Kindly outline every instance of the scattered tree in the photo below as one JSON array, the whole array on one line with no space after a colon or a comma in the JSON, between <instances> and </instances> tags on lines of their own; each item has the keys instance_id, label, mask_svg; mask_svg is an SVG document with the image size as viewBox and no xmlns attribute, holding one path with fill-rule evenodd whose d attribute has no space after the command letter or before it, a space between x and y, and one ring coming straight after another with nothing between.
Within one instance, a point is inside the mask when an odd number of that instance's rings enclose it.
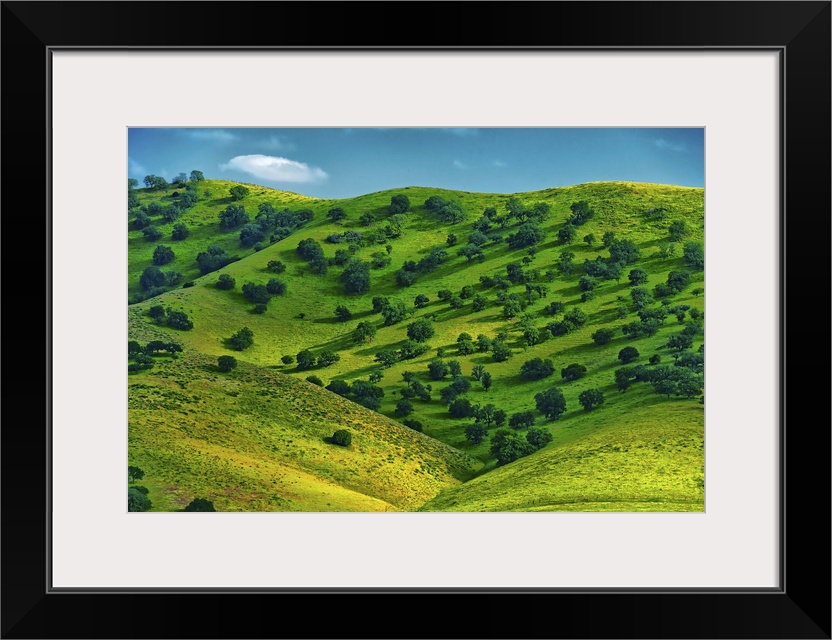
<instances>
[{"instance_id":1,"label":"scattered tree","mask_svg":"<svg viewBox=\"0 0 832 640\"><path fill-rule=\"evenodd\" d=\"M166 325L172 328L182 330L189 330L193 328L193 322L188 317L186 313L181 311L176 311L170 308L166 309Z\"/></svg>"},{"instance_id":2,"label":"scattered tree","mask_svg":"<svg viewBox=\"0 0 832 640\"><path fill-rule=\"evenodd\" d=\"M221 230L225 231L229 231L249 223L250 219L248 215L245 211L244 207L237 205L230 205L219 213L219 225Z\"/></svg>"},{"instance_id":3,"label":"scattered tree","mask_svg":"<svg viewBox=\"0 0 832 640\"><path fill-rule=\"evenodd\" d=\"M534 413L531 411L522 411L511 415L508 420L508 423L511 428L518 430L531 427L534 423Z\"/></svg>"},{"instance_id":4,"label":"scattered tree","mask_svg":"<svg viewBox=\"0 0 832 640\"><path fill-rule=\"evenodd\" d=\"M228 274L221 274L218 279L215 286L219 289L224 290L232 290L236 286L236 282L234 278Z\"/></svg>"},{"instance_id":5,"label":"scattered tree","mask_svg":"<svg viewBox=\"0 0 832 640\"><path fill-rule=\"evenodd\" d=\"M635 243L630 240L624 239L613 243L608 248L610 255L610 263L619 263L624 265L636 263L640 257L640 251Z\"/></svg>"},{"instance_id":6,"label":"scattered tree","mask_svg":"<svg viewBox=\"0 0 832 640\"><path fill-rule=\"evenodd\" d=\"M381 350L376 353L374 360L380 364L383 368L387 368L391 367L399 361L399 356L396 350L387 348Z\"/></svg>"},{"instance_id":7,"label":"scattered tree","mask_svg":"<svg viewBox=\"0 0 832 640\"><path fill-rule=\"evenodd\" d=\"M680 242L691 233L690 232L684 220L678 220L671 223L668 230L671 241L676 242Z\"/></svg>"},{"instance_id":8,"label":"scattered tree","mask_svg":"<svg viewBox=\"0 0 832 640\"><path fill-rule=\"evenodd\" d=\"M678 270L668 272L667 281L667 287L674 293L678 293L685 289L689 284L691 279L691 275L688 271Z\"/></svg>"},{"instance_id":9,"label":"scattered tree","mask_svg":"<svg viewBox=\"0 0 832 640\"><path fill-rule=\"evenodd\" d=\"M226 373L237 367L237 360L232 356L224 355L218 357L218 369L222 372Z\"/></svg>"},{"instance_id":10,"label":"scattered tree","mask_svg":"<svg viewBox=\"0 0 832 640\"><path fill-rule=\"evenodd\" d=\"M372 341L376 334L377 331L376 326L369 322L363 321L357 325L352 334L353 340L356 344L361 344Z\"/></svg>"},{"instance_id":11,"label":"scattered tree","mask_svg":"<svg viewBox=\"0 0 832 640\"><path fill-rule=\"evenodd\" d=\"M158 266L151 266L144 269L140 277L140 285L144 291L149 291L165 286L166 281L164 273L160 270Z\"/></svg>"},{"instance_id":12,"label":"scattered tree","mask_svg":"<svg viewBox=\"0 0 832 640\"><path fill-rule=\"evenodd\" d=\"M516 232L507 237L507 242L510 248L515 249L519 249L533 246L540 242L544 239L545 234L536 224L530 223L526 223L518 227Z\"/></svg>"},{"instance_id":13,"label":"scattered tree","mask_svg":"<svg viewBox=\"0 0 832 640\"><path fill-rule=\"evenodd\" d=\"M286 283L280 279L274 278L270 278L266 285L267 292L271 295L283 295L286 293L287 287Z\"/></svg>"},{"instance_id":14,"label":"scattered tree","mask_svg":"<svg viewBox=\"0 0 832 640\"><path fill-rule=\"evenodd\" d=\"M317 361L316 357L312 353L309 349L302 349L295 357L297 364L297 368L300 370L305 370L314 367Z\"/></svg>"},{"instance_id":15,"label":"scattered tree","mask_svg":"<svg viewBox=\"0 0 832 640\"><path fill-rule=\"evenodd\" d=\"M323 368L331 365L340 361L340 356L338 353L328 350L323 350L319 355L317 359L317 365Z\"/></svg>"},{"instance_id":16,"label":"scattered tree","mask_svg":"<svg viewBox=\"0 0 832 640\"><path fill-rule=\"evenodd\" d=\"M492 386L493 382L492 381L492 374L488 372L483 372L481 376L480 381L485 391L488 392Z\"/></svg>"},{"instance_id":17,"label":"scattered tree","mask_svg":"<svg viewBox=\"0 0 832 640\"><path fill-rule=\"evenodd\" d=\"M161 239L164 234L155 226L151 225L143 228L142 231L145 240L149 242L155 242Z\"/></svg>"},{"instance_id":18,"label":"scattered tree","mask_svg":"<svg viewBox=\"0 0 832 640\"><path fill-rule=\"evenodd\" d=\"M421 318L408 325L407 330L407 334L408 338L417 342L424 342L431 338L436 333L432 322L423 318Z\"/></svg>"},{"instance_id":19,"label":"scattered tree","mask_svg":"<svg viewBox=\"0 0 832 640\"><path fill-rule=\"evenodd\" d=\"M637 359L640 355L637 349L631 346L627 346L620 350L618 354L618 359L624 364L628 364L633 361Z\"/></svg>"},{"instance_id":20,"label":"scattered tree","mask_svg":"<svg viewBox=\"0 0 832 640\"><path fill-rule=\"evenodd\" d=\"M397 214L402 214L410 210L410 202L407 196L403 194L398 194L391 197L391 203L388 208L388 212L392 215Z\"/></svg>"},{"instance_id":21,"label":"scattered tree","mask_svg":"<svg viewBox=\"0 0 832 640\"><path fill-rule=\"evenodd\" d=\"M630 294L635 308L638 310L643 310L654 301L652 296L647 289L640 287L636 287L630 290Z\"/></svg>"},{"instance_id":22,"label":"scattered tree","mask_svg":"<svg viewBox=\"0 0 832 640\"><path fill-rule=\"evenodd\" d=\"M535 449L524 437L517 433L506 429L498 429L491 439L490 452L497 460L499 466L512 462L533 452Z\"/></svg>"},{"instance_id":23,"label":"scattered tree","mask_svg":"<svg viewBox=\"0 0 832 640\"><path fill-rule=\"evenodd\" d=\"M551 421L556 420L566 411L566 401L562 391L559 388L553 387L545 391L535 395L536 408L546 417Z\"/></svg>"},{"instance_id":24,"label":"scattered tree","mask_svg":"<svg viewBox=\"0 0 832 640\"><path fill-rule=\"evenodd\" d=\"M540 449L546 446L550 442L552 441L553 437L548 429L540 427L530 427L526 435L526 441L536 449Z\"/></svg>"},{"instance_id":25,"label":"scattered tree","mask_svg":"<svg viewBox=\"0 0 832 640\"><path fill-rule=\"evenodd\" d=\"M370 263L353 258L349 260L340 278L347 293L354 294L363 294L369 292L370 288Z\"/></svg>"},{"instance_id":26,"label":"scattered tree","mask_svg":"<svg viewBox=\"0 0 832 640\"><path fill-rule=\"evenodd\" d=\"M697 270L704 270L704 250L701 243L693 242L688 242L684 244L683 255L686 265Z\"/></svg>"},{"instance_id":27,"label":"scattered tree","mask_svg":"<svg viewBox=\"0 0 832 640\"><path fill-rule=\"evenodd\" d=\"M502 340L494 340L491 344L491 349L492 357L495 362L502 362L507 360L513 356L511 350Z\"/></svg>"},{"instance_id":28,"label":"scattered tree","mask_svg":"<svg viewBox=\"0 0 832 640\"><path fill-rule=\"evenodd\" d=\"M496 406L492 404L488 404L483 407L476 406L474 412L474 416L477 422L484 423L489 428L494 422L496 411Z\"/></svg>"},{"instance_id":29,"label":"scattered tree","mask_svg":"<svg viewBox=\"0 0 832 640\"><path fill-rule=\"evenodd\" d=\"M262 242L265 238L265 234L259 225L251 223L244 225L241 230L239 236L240 245L245 248L250 248Z\"/></svg>"},{"instance_id":30,"label":"scattered tree","mask_svg":"<svg viewBox=\"0 0 832 640\"><path fill-rule=\"evenodd\" d=\"M250 193L248 188L244 186L240 185L235 186L230 188L229 192L233 200L238 201L244 199Z\"/></svg>"},{"instance_id":31,"label":"scattered tree","mask_svg":"<svg viewBox=\"0 0 832 640\"><path fill-rule=\"evenodd\" d=\"M239 352L252 346L254 342L253 337L253 332L247 327L243 327L232 336L229 341L231 347Z\"/></svg>"},{"instance_id":32,"label":"scattered tree","mask_svg":"<svg viewBox=\"0 0 832 640\"><path fill-rule=\"evenodd\" d=\"M332 444L336 444L341 447L348 447L352 442L352 434L346 429L339 429L334 433L332 435Z\"/></svg>"},{"instance_id":33,"label":"scattered tree","mask_svg":"<svg viewBox=\"0 0 832 640\"><path fill-rule=\"evenodd\" d=\"M247 283L243 285L242 290L243 295L253 304L266 304L269 302L271 295L266 285L251 283Z\"/></svg>"},{"instance_id":34,"label":"scattered tree","mask_svg":"<svg viewBox=\"0 0 832 640\"><path fill-rule=\"evenodd\" d=\"M573 203L570 207L572 213L568 219L568 224L576 226L581 226L590 220L594 215L594 211L589 206L588 202L583 201Z\"/></svg>"},{"instance_id":35,"label":"scattered tree","mask_svg":"<svg viewBox=\"0 0 832 640\"><path fill-rule=\"evenodd\" d=\"M152 504L146 495L136 487L130 487L128 490L128 512L142 512L147 511L151 508Z\"/></svg>"},{"instance_id":36,"label":"scattered tree","mask_svg":"<svg viewBox=\"0 0 832 640\"><path fill-rule=\"evenodd\" d=\"M553 362L549 359L534 358L525 362L521 367L520 372L520 377L530 381L539 380L552 375L555 369Z\"/></svg>"},{"instance_id":37,"label":"scattered tree","mask_svg":"<svg viewBox=\"0 0 832 640\"><path fill-rule=\"evenodd\" d=\"M449 414L454 418L458 419L472 417L474 414L474 410L470 401L466 398L456 398L449 403Z\"/></svg>"},{"instance_id":38,"label":"scattered tree","mask_svg":"<svg viewBox=\"0 0 832 640\"><path fill-rule=\"evenodd\" d=\"M476 294L472 300L472 308L474 312L478 312L483 310L486 308L488 301L487 297L481 294Z\"/></svg>"},{"instance_id":39,"label":"scattered tree","mask_svg":"<svg viewBox=\"0 0 832 640\"><path fill-rule=\"evenodd\" d=\"M631 286L636 287L647 283L648 279L648 273L642 269L638 268L634 268L629 272L628 276Z\"/></svg>"},{"instance_id":40,"label":"scattered tree","mask_svg":"<svg viewBox=\"0 0 832 640\"><path fill-rule=\"evenodd\" d=\"M589 389L579 393L579 403L581 404L585 411L589 411L598 406L604 403L604 397L602 392L597 389Z\"/></svg>"},{"instance_id":41,"label":"scattered tree","mask_svg":"<svg viewBox=\"0 0 832 640\"><path fill-rule=\"evenodd\" d=\"M185 240L189 235L189 230L187 226L183 223L178 223L173 226L171 238L174 241L178 241Z\"/></svg>"},{"instance_id":42,"label":"scattered tree","mask_svg":"<svg viewBox=\"0 0 832 640\"><path fill-rule=\"evenodd\" d=\"M616 331L610 328L601 328L596 331L591 335L592 339L596 345L603 345L607 344L612 340L615 335Z\"/></svg>"},{"instance_id":43,"label":"scattered tree","mask_svg":"<svg viewBox=\"0 0 832 640\"><path fill-rule=\"evenodd\" d=\"M569 245L573 242L575 238L577 233L575 227L570 224L565 224L558 232L558 238L561 243L565 245Z\"/></svg>"},{"instance_id":44,"label":"scattered tree","mask_svg":"<svg viewBox=\"0 0 832 640\"><path fill-rule=\"evenodd\" d=\"M216 510L212 502L204 498L195 498L185 507L184 511L189 512L215 512Z\"/></svg>"},{"instance_id":45,"label":"scattered tree","mask_svg":"<svg viewBox=\"0 0 832 640\"><path fill-rule=\"evenodd\" d=\"M338 305L335 310L335 315L337 319L341 322L345 322L351 319L352 315L350 311L346 306L342 305Z\"/></svg>"},{"instance_id":46,"label":"scattered tree","mask_svg":"<svg viewBox=\"0 0 832 640\"><path fill-rule=\"evenodd\" d=\"M487 435L487 427L482 422L478 421L467 426L465 430L465 437L471 444L476 445L481 444Z\"/></svg>"},{"instance_id":47,"label":"scattered tree","mask_svg":"<svg viewBox=\"0 0 832 640\"><path fill-rule=\"evenodd\" d=\"M390 326L404 320L408 312L403 302L399 301L394 301L394 302L385 307L381 312L385 326Z\"/></svg>"},{"instance_id":48,"label":"scattered tree","mask_svg":"<svg viewBox=\"0 0 832 640\"><path fill-rule=\"evenodd\" d=\"M581 378L585 376L587 370L585 366L577 363L572 363L561 370L561 378L567 381L573 381Z\"/></svg>"},{"instance_id":49,"label":"scattered tree","mask_svg":"<svg viewBox=\"0 0 832 640\"><path fill-rule=\"evenodd\" d=\"M331 221L336 223L341 221L346 218L346 212L342 208L338 207L329 210L326 215Z\"/></svg>"}]
</instances>

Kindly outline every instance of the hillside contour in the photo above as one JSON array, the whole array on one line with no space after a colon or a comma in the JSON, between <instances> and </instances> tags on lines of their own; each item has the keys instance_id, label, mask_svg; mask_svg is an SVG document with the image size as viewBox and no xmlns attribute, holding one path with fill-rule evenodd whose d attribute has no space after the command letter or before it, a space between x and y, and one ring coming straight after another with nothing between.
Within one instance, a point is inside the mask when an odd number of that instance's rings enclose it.
<instances>
[{"instance_id":1,"label":"hillside contour","mask_svg":"<svg viewBox=\"0 0 832 640\"><path fill-rule=\"evenodd\" d=\"M249 194L238 202L226 196L235 183L207 180L200 183L197 202L168 223L161 212L175 200L171 193L136 189L141 208L159 201L153 221L164 237L150 242L139 228L129 230L129 289L134 302L148 293L140 282L159 244L171 247L176 257L160 269L182 274L176 284L130 306L129 339L144 341L160 336L185 348L178 360L158 356L155 368L130 375L130 455L150 466L168 467L160 508L176 508L194 488L212 489L211 477L227 477L221 490L246 499L228 498L225 507L258 510L549 510L703 510L704 501L704 410L701 381L704 370L704 269L686 251L704 240L703 189L624 182L593 183L520 194L485 194L410 187L341 200L316 199L248 184ZM536 451L512 461L495 459L491 442L501 425L489 420L481 439L472 438L468 430L488 404L510 418L525 411L533 417L512 430L525 438L531 426L552 436ZM265 204L294 225L247 247L242 238L245 225L221 229L221 214L231 206L243 208L252 225ZM376 434L377 447L344 450L324 442L341 423ZM252 475L270 477L279 469L292 493L247 491ZM150 318L151 308L161 306L187 315L194 328L179 331ZM350 385L369 380L380 390L371 411L350 400ZM350 260L366 263L368 287L351 293L344 275ZM234 259L203 275L196 258L211 245ZM555 388L566 404L554 419L538 410L536 396ZM455 399L468 400L472 409L452 407L441 393L457 376L469 380ZM194 433L193 442L224 442L222 450L195 448L190 464L179 464ZM243 287L270 284L281 281L259 307ZM244 326L252 331L252 345L237 351L230 340ZM241 364L227 375L216 371L217 357L232 354ZM524 246L511 238L528 225L536 227L536 240ZM419 320L430 324L429 337L413 341L410 327ZM300 244L319 245L322 263L298 252ZM409 211L390 214L392 197L407 196ZM202 479L186 491L176 489L179 473ZM526 375L524 364L537 358L544 364L542 376ZM585 409L580 398L592 391L602 395L604 402ZM438 359L458 369L439 376L429 367ZM170 238L175 224L186 224L190 234L176 242ZM176 435L167 432L168 414L182 422ZM325 388L339 382L340 395L306 381L312 375ZM438 210L427 205L433 197L455 206ZM235 283L226 290L217 285L223 275ZM371 336L355 337L363 325L371 325ZM575 363L580 375L567 376L562 371ZM178 399L148 408L166 394ZM422 434L402 425L405 420L418 424ZM308 352L313 364L300 363L300 352ZM500 343L506 352L500 357L490 343ZM340 494L340 499L323 499L324 491ZM401 310L388 318L383 305ZM576 211L590 212L575 225ZM482 370L490 375L487 389L481 379Z\"/></svg>"}]
</instances>

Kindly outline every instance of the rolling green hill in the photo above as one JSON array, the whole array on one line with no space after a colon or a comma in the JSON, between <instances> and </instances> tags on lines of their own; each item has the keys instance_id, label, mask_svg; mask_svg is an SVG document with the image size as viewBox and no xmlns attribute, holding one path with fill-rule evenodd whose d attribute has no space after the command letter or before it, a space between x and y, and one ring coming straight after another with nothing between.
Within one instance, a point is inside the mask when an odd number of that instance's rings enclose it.
<instances>
[{"instance_id":1,"label":"rolling green hill","mask_svg":"<svg viewBox=\"0 0 832 640\"><path fill-rule=\"evenodd\" d=\"M483 194L410 187L341 200L322 200L250 185L251 193L240 202L253 220L260 202L283 208L312 210L312 220L282 239L259 250L240 248L239 230L220 232L218 214L231 203L227 190L236 183L209 180L199 183L199 201L176 221L192 230L187 240L170 241L171 224L158 226L166 236L158 242L147 242L140 231L129 231L129 285L132 296L140 293L139 279L158 243L174 248L176 259L162 270L175 270L194 283L129 306L130 339L146 340L151 331L184 345L184 357L131 376L131 454L157 461L156 472L169 492L180 474L193 473L202 478L196 486L208 492L214 467L200 476L170 439L146 438L150 416L137 406L149 391L137 383L176 392L178 384L160 374L167 368L178 371L187 362L202 362L201 401L196 407L162 409L187 417L188 430L203 430L209 416L224 416L215 429L226 435L233 427L225 418L229 389L253 402L264 379L281 391L271 396L268 416L245 418L246 440L232 439L219 455L226 470L249 468L247 483L272 473L270 464L292 466L304 460L303 473L325 478L346 493L332 510L370 510L387 505L404 509L473 510L702 510L704 407L695 400L657 395L646 381L621 393L614 379L620 349L634 345L640 354L632 365L647 365L651 355L672 366L675 354L663 345L694 321L668 316L651 337L629 338L620 327L639 320L630 296L629 270L638 267L647 273L646 289L665 282L670 271L689 271L692 280L664 306L704 310L703 273L685 265L680 241L671 254L668 233L672 222L685 221L688 241L703 240L704 206L703 189L632 183L594 183L521 194ZM263 444L258 419L299 423L299 413L277 403L280 393L291 393L289 384L314 395L313 404L334 417L313 439L328 436L349 408L353 426L370 422L423 443L444 443L439 459L445 475L412 493L401 484L397 498L350 483L325 454L339 448L308 443L278 453ZM426 367L442 348L445 360L457 360L465 377L479 364L492 375L493 387L488 392L475 380L466 396L474 404L493 404L509 413L535 411L535 425L550 431L554 440L539 451L499 468L489 451L489 436L475 446L464 435L473 418L453 419L438 394L452 379L431 380ZM551 209L540 226L545 235L533 254L491 241L483 245L483 259L470 261L457 253L488 206L503 214L511 197L529 205L545 202ZM390 265L371 269L369 293L348 295L339 277L344 268L331 264L325 276L315 275L295 250L301 240L316 239L329 259L347 244L326 242L327 237L351 231L379 236L378 243L357 247L353 257L370 262L374 253L389 255ZM414 398L412 418L423 424L424 436L303 380L312 373L324 381L366 379L373 372L382 373L380 413L396 420L395 407L406 387L403 372L433 389L429 403ZM599 280L592 298L582 302L583 261L609 256L601 241L607 231L634 243L641 256L616 279ZM498 287L486 287L480 279L505 274L508 263L519 263L531 283L548 289L513 318L506 318ZM426 353L382 369L374 358L381 349L400 349L407 339L407 325L421 318L429 319L434 330ZM276 491L277 498L219 499L225 509L284 510L325 510L320 499L304 494L291 499ZM496 363L491 352L460 353L456 338L462 333L493 338L502 333L513 356ZM418 262L439 246L448 254L435 271L420 274L411 287L396 286L396 272L408 261ZM587 314L587 324L564 335L549 336L546 326L563 318L544 309L555 300ZM265 284L274 276L287 283L286 293L274 296L260 315L240 291L245 283ZM157 327L146 311L156 304L185 312L195 325L189 332ZM242 259L201 277L194 257L213 243ZM535 395L554 386L563 391L567 408L557 421L549 422L535 409ZM557 238L574 202L586 201L596 214L565 244ZM326 367L301 370L280 360L303 350L335 352L341 359ZM383 237L392 195L405 194L412 203L397 237ZM445 223L422 205L432 195L460 203L466 214L457 224ZM372 309L376 295L406 304L408 317L388 327ZM459 294L465 285L488 300L484 309L474 312L470 296L456 310L436 296L440 289ZM526 382L519 375L522 364L533 358L552 359L554 376ZM255 344L242 352L232 350L227 341L242 326L252 329ZM580 392L599 388L606 403L586 413L578 402ZM230 374L208 373L219 355L234 355L242 364ZM371 342L355 344L351 334L360 322L371 322L378 331ZM587 367L586 377L570 382L561 379L560 370L573 362ZM140 203L174 200L169 193L136 190ZM598 346L591 337L601 327L616 331L610 343ZM574 270L566 275L557 267L565 250L574 254ZM215 285L221 273L236 279L234 290L219 290ZM385 444L376 453L363 452L374 460L399 455ZM335 224L325 214L336 206L346 211L347 219ZM527 300L526 286L518 282L504 292ZM513 223L490 228L505 238L518 230ZM341 304L353 313L347 322L337 321L334 311ZM524 332L531 326L539 330L540 342L530 345ZM295 488L317 485L308 477L292 476ZM277 277L266 266L275 259L287 265ZM687 351L695 353L705 339L699 330ZM249 447L258 450L256 464L240 454ZM430 300L422 309L412 305L420 293ZM157 503L173 509L184 496ZM358 221L367 212L376 218L368 227ZM356 461L358 475L376 473ZM455 247L446 243L449 233L459 237ZM452 464L449 451L466 454ZM477 467L477 478L458 486ZM596 237L592 246L582 240L589 233ZM662 309L658 298L646 308Z\"/></svg>"},{"instance_id":2,"label":"rolling green hill","mask_svg":"<svg viewBox=\"0 0 832 640\"><path fill-rule=\"evenodd\" d=\"M148 488L154 511L180 510L195 497L211 499L218 511L389 511L412 510L443 489L470 477L475 462L463 453L316 386L259 366L242 364L230 374L218 373L215 360L191 352L177 358L160 357L152 370L131 375L128 395L130 464L140 467L146 474L139 484ZM326 440L342 427L351 430L354 440L348 448L329 444ZM131 333L145 342L162 337L152 328L142 327Z\"/></svg>"}]
</instances>

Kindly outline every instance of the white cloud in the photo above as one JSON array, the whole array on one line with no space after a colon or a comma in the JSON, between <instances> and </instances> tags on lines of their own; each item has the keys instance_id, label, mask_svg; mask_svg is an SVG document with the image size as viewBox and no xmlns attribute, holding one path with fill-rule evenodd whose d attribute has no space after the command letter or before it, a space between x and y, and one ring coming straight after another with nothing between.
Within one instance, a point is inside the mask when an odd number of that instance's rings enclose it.
<instances>
[{"instance_id":1,"label":"white cloud","mask_svg":"<svg viewBox=\"0 0 832 640\"><path fill-rule=\"evenodd\" d=\"M194 140L220 142L223 143L230 142L238 139L237 135L221 129L190 129L184 131L184 135Z\"/></svg>"},{"instance_id":2,"label":"white cloud","mask_svg":"<svg viewBox=\"0 0 832 640\"><path fill-rule=\"evenodd\" d=\"M458 160L454 160L453 163L454 167L458 168L459 169L466 169L467 167L465 164Z\"/></svg>"},{"instance_id":3,"label":"white cloud","mask_svg":"<svg viewBox=\"0 0 832 640\"><path fill-rule=\"evenodd\" d=\"M261 179L274 182L315 183L325 181L329 177L322 169L282 157L278 157L259 154L237 156L219 167L223 170L232 169L242 171Z\"/></svg>"},{"instance_id":4,"label":"white cloud","mask_svg":"<svg viewBox=\"0 0 832 640\"><path fill-rule=\"evenodd\" d=\"M658 138L654 142L656 146L662 149L667 149L676 152L681 152L686 151L686 145L679 143L675 143L662 138Z\"/></svg>"},{"instance_id":5,"label":"white cloud","mask_svg":"<svg viewBox=\"0 0 832 640\"><path fill-rule=\"evenodd\" d=\"M507 167L506 163L498 159L495 159L492 164L494 167L501 168Z\"/></svg>"}]
</instances>

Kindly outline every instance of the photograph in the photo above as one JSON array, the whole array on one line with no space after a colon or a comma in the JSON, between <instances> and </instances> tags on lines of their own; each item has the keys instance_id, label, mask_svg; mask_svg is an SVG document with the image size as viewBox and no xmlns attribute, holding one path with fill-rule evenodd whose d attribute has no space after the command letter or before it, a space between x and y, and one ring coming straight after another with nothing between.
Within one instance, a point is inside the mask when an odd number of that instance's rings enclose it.
<instances>
[{"instance_id":1,"label":"photograph","mask_svg":"<svg viewBox=\"0 0 832 640\"><path fill-rule=\"evenodd\" d=\"M30 417L5 421L4 552L1 638L311 637L396 636L356 613L429 600L434 617L407 615L404 636L607 638L830 638L829 517L797 506L807 494L829 505L829 429L818 429L814 415L824 377L802 375L800 356L818 352L817 332L787 318L807 280L828 268L830 207L830 1L753 2L492 3L459 13L427 4L394 33L358 7L275 3L165 4L164 14L125 3L4 3L6 187L29 203L4 218L16 271L4 281L25 341L7 339L6 405ZM551 632L537 621L460 615L461 605L519 604L558 611ZM274 612L301 603L349 613L277 627Z\"/></svg>"},{"instance_id":2,"label":"photograph","mask_svg":"<svg viewBox=\"0 0 832 640\"><path fill-rule=\"evenodd\" d=\"M127 159L127 511L147 512L705 512L705 127L332 128L129 127Z\"/></svg>"}]
</instances>

